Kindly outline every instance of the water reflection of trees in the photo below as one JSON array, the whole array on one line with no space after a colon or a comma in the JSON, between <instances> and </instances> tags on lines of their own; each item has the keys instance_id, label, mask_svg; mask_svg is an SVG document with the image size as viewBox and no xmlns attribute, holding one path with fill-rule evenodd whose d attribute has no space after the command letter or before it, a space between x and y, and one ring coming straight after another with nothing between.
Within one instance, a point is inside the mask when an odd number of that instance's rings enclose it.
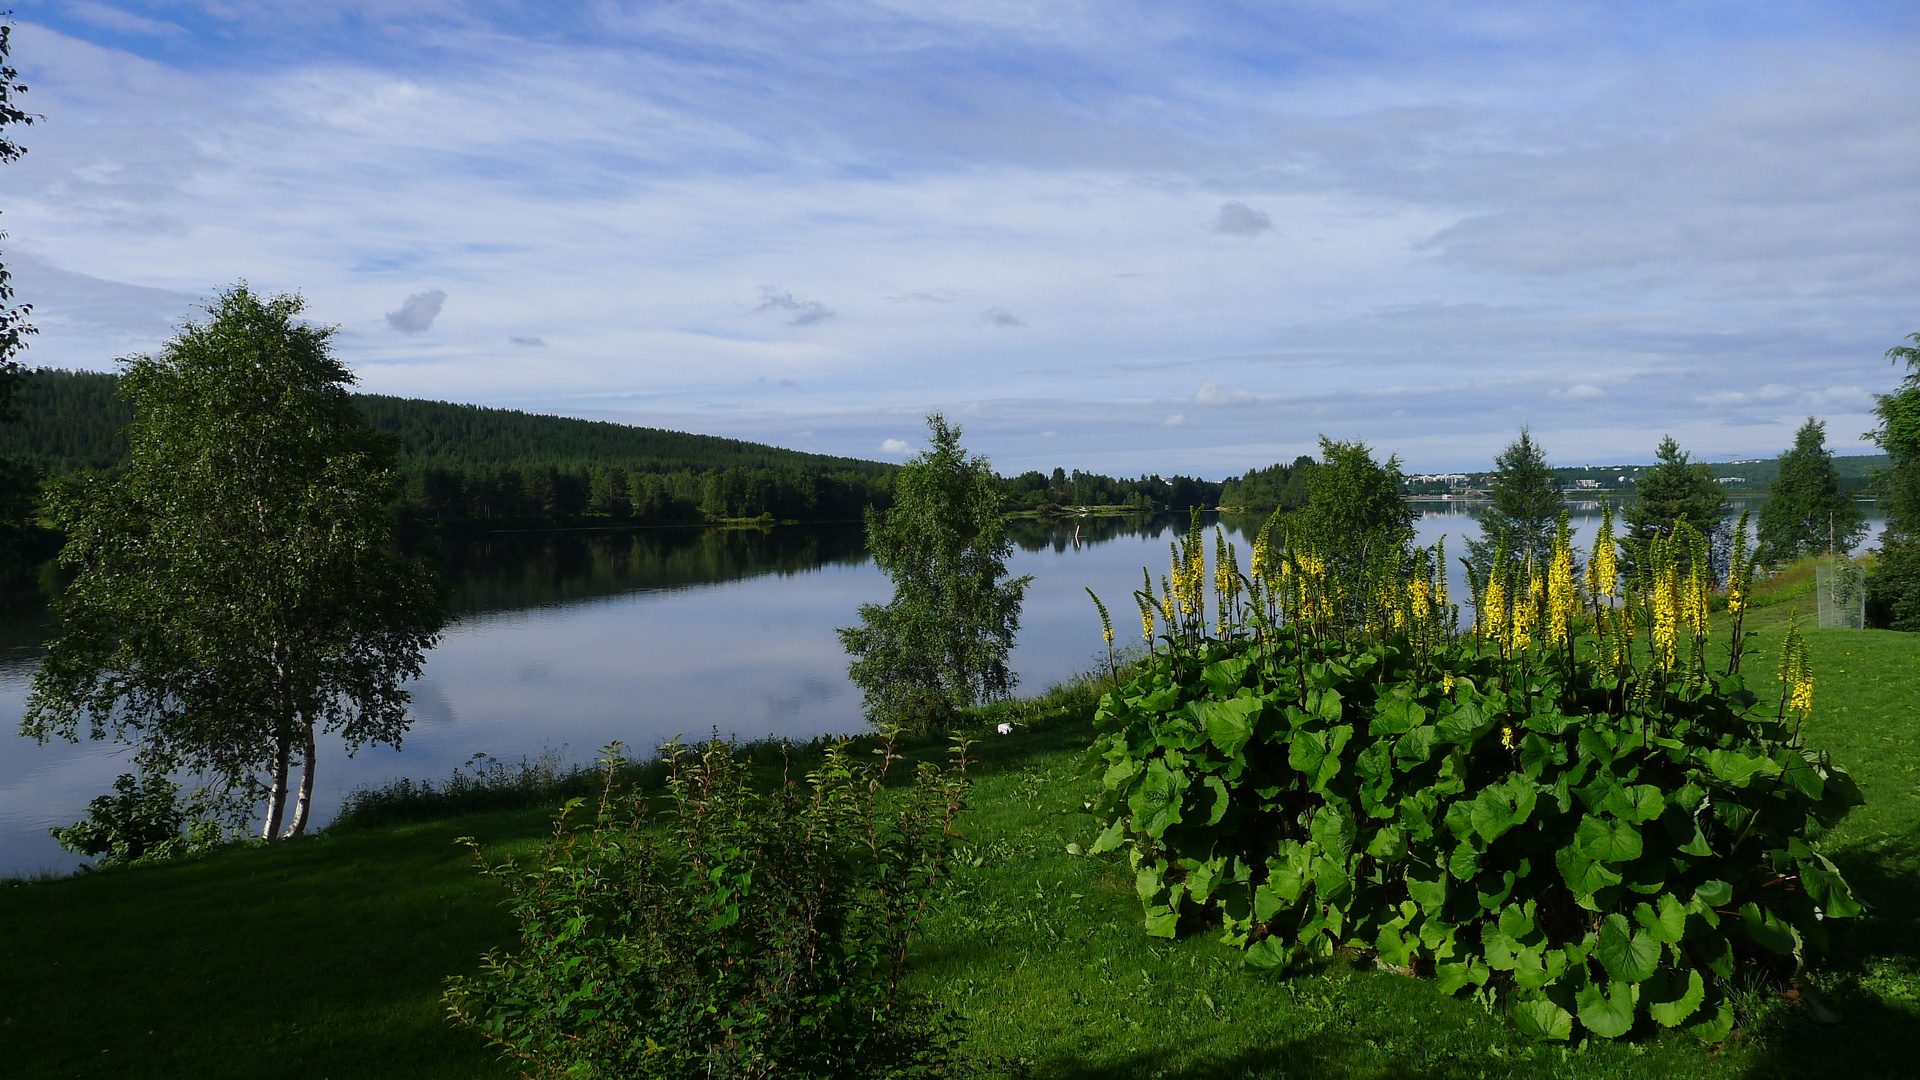
<instances>
[{"instance_id":1,"label":"water reflection of trees","mask_svg":"<svg viewBox=\"0 0 1920 1080\"><path fill-rule=\"evenodd\" d=\"M653 529L629 531L549 531L485 534L445 542L443 553L449 579L454 587L453 611L462 614L556 606L624 593L689 587L773 574L793 574L832 564L856 564L867 559L862 528L851 525L783 527L763 530Z\"/></svg>"}]
</instances>

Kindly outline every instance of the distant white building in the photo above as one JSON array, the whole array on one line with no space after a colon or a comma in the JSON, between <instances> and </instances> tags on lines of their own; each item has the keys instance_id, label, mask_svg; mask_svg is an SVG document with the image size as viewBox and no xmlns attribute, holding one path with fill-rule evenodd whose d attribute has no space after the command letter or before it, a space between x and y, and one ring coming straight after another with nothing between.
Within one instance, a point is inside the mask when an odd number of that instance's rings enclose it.
<instances>
[{"instance_id":1,"label":"distant white building","mask_svg":"<svg viewBox=\"0 0 1920 1080\"><path fill-rule=\"evenodd\" d=\"M1742 477L1720 477L1716 480L1721 484L1738 483L1742 483L1746 482L1746 478Z\"/></svg>"}]
</instances>

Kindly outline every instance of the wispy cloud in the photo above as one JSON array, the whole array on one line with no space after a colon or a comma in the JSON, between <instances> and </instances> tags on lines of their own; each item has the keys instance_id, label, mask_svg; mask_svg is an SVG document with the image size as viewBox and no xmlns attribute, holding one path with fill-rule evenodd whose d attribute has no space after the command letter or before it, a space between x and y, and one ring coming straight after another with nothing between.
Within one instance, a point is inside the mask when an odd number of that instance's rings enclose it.
<instances>
[{"instance_id":1,"label":"wispy cloud","mask_svg":"<svg viewBox=\"0 0 1920 1080\"><path fill-rule=\"evenodd\" d=\"M508 339L513 345L524 347L543 347L547 344L541 337L533 336L512 336Z\"/></svg>"},{"instance_id":2,"label":"wispy cloud","mask_svg":"<svg viewBox=\"0 0 1920 1080\"><path fill-rule=\"evenodd\" d=\"M993 307L986 310L983 314L982 319L991 325L1004 328L1018 328L1027 326L1026 322L1000 307Z\"/></svg>"},{"instance_id":3,"label":"wispy cloud","mask_svg":"<svg viewBox=\"0 0 1920 1080\"><path fill-rule=\"evenodd\" d=\"M1202 382L1199 389L1192 400L1194 404L1205 407L1234 406L1248 406L1257 404L1258 399L1250 392L1238 389L1228 389L1218 382L1209 380Z\"/></svg>"},{"instance_id":4,"label":"wispy cloud","mask_svg":"<svg viewBox=\"0 0 1920 1080\"><path fill-rule=\"evenodd\" d=\"M771 311L787 313L790 317L787 321L789 325L800 326L814 325L834 317L836 313L819 301L797 298L790 292L763 285L761 303L753 309L754 314Z\"/></svg>"},{"instance_id":5,"label":"wispy cloud","mask_svg":"<svg viewBox=\"0 0 1920 1080\"><path fill-rule=\"evenodd\" d=\"M8 259L42 326L26 362L95 367L162 342L195 301L232 280L301 293L371 390L636 419L775 442L811 430L810 449L865 455L932 409L989 401L967 438L1004 470L1072 461L1116 471L1235 471L1311 449L1314 431L1366 439L1426 470L1482 466L1524 422L1557 454L1643 461L1666 430L1702 456L1777 452L1811 411L1845 451L1894 377L1880 354L1912 330L1920 280L1920 20L1904 9L1824 9L1816 33L1790 9L1566 2L1549 18L1509 7L1044 3L931 7L829 2L559 6L531 27L513 7L355 1L345 5L139 6L194 28L184 35L115 18L107 4L35 5L13 41L38 109L59 120L30 129L30 155L6 167ZM454 319L420 305L394 302L433 281L458 294ZM530 326L566 336L530 362Z\"/></svg>"}]
</instances>

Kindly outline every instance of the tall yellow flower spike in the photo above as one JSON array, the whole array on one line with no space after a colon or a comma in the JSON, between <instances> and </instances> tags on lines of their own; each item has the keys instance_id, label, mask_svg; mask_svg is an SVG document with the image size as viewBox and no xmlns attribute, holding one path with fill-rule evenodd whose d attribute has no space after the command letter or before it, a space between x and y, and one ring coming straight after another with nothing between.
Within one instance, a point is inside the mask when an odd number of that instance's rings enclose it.
<instances>
[{"instance_id":1,"label":"tall yellow flower spike","mask_svg":"<svg viewBox=\"0 0 1920 1080\"><path fill-rule=\"evenodd\" d=\"M1481 597L1480 610L1477 614L1476 625L1486 639L1501 644L1505 644L1506 608L1506 563L1504 550L1497 554Z\"/></svg>"},{"instance_id":2,"label":"tall yellow flower spike","mask_svg":"<svg viewBox=\"0 0 1920 1080\"><path fill-rule=\"evenodd\" d=\"M1676 666L1681 599L1677 564L1671 539L1656 536L1650 544L1652 578L1651 587L1652 625L1651 629L1655 663L1660 671L1671 672Z\"/></svg>"},{"instance_id":3,"label":"tall yellow flower spike","mask_svg":"<svg viewBox=\"0 0 1920 1080\"><path fill-rule=\"evenodd\" d=\"M1520 595L1516 592L1510 624L1510 650L1517 654L1525 651L1531 647L1533 640L1533 633L1544 598L1544 581L1530 557L1523 566L1529 583L1526 589L1526 595Z\"/></svg>"},{"instance_id":4,"label":"tall yellow flower spike","mask_svg":"<svg viewBox=\"0 0 1920 1080\"><path fill-rule=\"evenodd\" d=\"M1797 716L1803 720L1810 715L1813 697L1814 683L1807 646L1800 632L1797 612L1791 621L1783 647L1778 672L1779 681L1783 684L1784 709L1786 713Z\"/></svg>"},{"instance_id":5,"label":"tall yellow flower spike","mask_svg":"<svg viewBox=\"0 0 1920 1080\"><path fill-rule=\"evenodd\" d=\"M1594 541L1588 569L1589 592L1597 604L1603 605L1611 601L1617 589L1619 580L1616 541L1611 507L1610 503L1602 503L1602 520Z\"/></svg>"},{"instance_id":6,"label":"tall yellow flower spike","mask_svg":"<svg viewBox=\"0 0 1920 1080\"><path fill-rule=\"evenodd\" d=\"M1569 515L1564 510L1560 517L1552 550L1547 578L1547 632L1549 643L1556 648L1564 647L1569 639L1573 617L1579 602L1573 578L1573 564L1570 538Z\"/></svg>"}]
</instances>

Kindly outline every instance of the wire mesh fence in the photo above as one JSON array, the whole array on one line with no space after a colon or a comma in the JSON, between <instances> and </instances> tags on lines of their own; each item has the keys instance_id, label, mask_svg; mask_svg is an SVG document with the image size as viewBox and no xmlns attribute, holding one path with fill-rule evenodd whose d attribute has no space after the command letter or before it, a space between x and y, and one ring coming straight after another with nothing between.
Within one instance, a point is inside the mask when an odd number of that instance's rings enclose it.
<instances>
[{"instance_id":1,"label":"wire mesh fence","mask_svg":"<svg viewBox=\"0 0 1920 1080\"><path fill-rule=\"evenodd\" d=\"M1850 562L1820 563L1816 569L1816 589L1818 600L1818 626L1822 629L1862 629L1864 625L1865 571L1861 565Z\"/></svg>"}]
</instances>

